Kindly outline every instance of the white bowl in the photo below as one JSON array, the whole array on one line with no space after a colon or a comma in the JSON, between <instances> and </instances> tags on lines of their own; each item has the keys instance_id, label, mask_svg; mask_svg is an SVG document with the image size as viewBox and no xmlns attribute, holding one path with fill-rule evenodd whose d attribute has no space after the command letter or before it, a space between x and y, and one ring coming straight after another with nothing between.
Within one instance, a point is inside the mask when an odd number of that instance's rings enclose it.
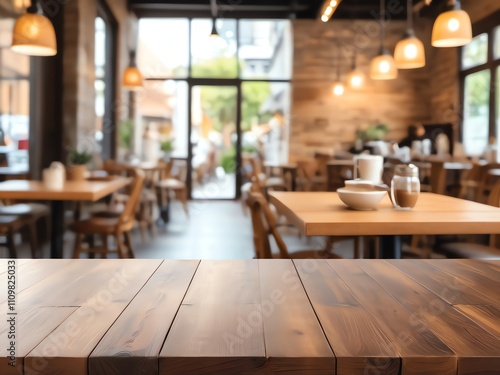
<instances>
[{"instance_id":1,"label":"white bowl","mask_svg":"<svg viewBox=\"0 0 500 375\"><path fill-rule=\"evenodd\" d=\"M386 191L363 191L351 190L344 188L338 188L337 191L338 195L342 202L346 204L349 207L356 210L374 210L382 200L386 193Z\"/></svg>"}]
</instances>

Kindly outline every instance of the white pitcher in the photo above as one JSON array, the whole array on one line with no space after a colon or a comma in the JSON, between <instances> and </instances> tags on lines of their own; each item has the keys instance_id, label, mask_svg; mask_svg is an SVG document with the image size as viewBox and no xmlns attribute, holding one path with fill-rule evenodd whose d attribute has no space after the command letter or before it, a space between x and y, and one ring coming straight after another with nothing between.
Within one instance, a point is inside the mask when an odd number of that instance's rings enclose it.
<instances>
[{"instance_id":1,"label":"white pitcher","mask_svg":"<svg viewBox=\"0 0 500 375\"><path fill-rule=\"evenodd\" d=\"M65 168L63 164L59 162L52 162L49 168L43 170L43 180L44 184L48 189L59 190L63 189L66 177Z\"/></svg>"}]
</instances>

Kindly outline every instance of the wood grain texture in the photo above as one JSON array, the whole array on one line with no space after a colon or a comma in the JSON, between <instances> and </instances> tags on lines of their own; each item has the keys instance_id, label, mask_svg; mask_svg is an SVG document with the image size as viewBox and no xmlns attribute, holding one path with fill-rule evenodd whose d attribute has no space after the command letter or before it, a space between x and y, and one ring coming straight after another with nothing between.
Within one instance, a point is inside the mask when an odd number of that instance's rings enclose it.
<instances>
[{"instance_id":1,"label":"wood grain texture","mask_svg":"<svg viewBox=\"0 0 500 375\"><path fill-rule=\"evenodd\" d=\"M8 360L7 343L11 340L7 340L8 325L4 324L0 325L0 337L4 338L3 344L0 348L0 368L3 375L33 374L39 372L44 373L46 363L43 358L29 366L24 366L24 357L54 330L72 314L77 310L77 307L43 307L22 311L21 309L16 317L17 321L17 336L15 340L16 358L16 367L8 366Z\"/></svg>"},{"instance_id":2,"label":"wood grain texture","mask_svg":"<svg viewBox=\"0 0 500 375\"><path fill-rule=\"evenodd\" d=\"M378 283L413 315L417 322L421 321L449 347L454 351L458 358L458 374L474 374L487 373L493 369L500 369L500 341L488 332L460 313L437 295L432 292L424 285L405 275L403 269L404 263L391 260L379 265L380 274L371 275ZM442 290L450 294L459 296L462 284L443 285ZM400 270L398 274L390 267Z\"/></svg>"},{"instance_id":3,"label":"wood grain texture","mask_svg":"<svg viewBox=\"0 0 500 375\"><path fill-rule=\"evenodd\" d=\"M498 306L476 305L455 305L454 307L493 335L498 339L500 339L500 309Z\"/></svg>"},{"instance_id":4,"label":"wood grain texture","mask_svg":"<svg viewBox=\"0 0 500 375\"><path fill-rule=\"evenodd\" d=\"M108 260L94 263L97 267L91 268L81 263L82 271L77 284L71 282L59 286L60 294L54 293L58 299L49 298L48 303L55 304L58 300L70 306L79 306L78 310L67 319L34 348L25 359L26 365L33 368L42 360L46 360L46 366L42 374L49 374L88 375L88 357L109 328L151 276L160 264L162 260L126 260ZM52 350L55 350L53 357L46 354ZM92 272L94 268L98 269L98 273ZM84 269L90 272L85 273Z\"/></svg>"},{"instance_id":5,"label":"wood grain texture","mask_svg":"<svg viewBox=\"0 0 500 375\"><path fill-rule=\"evenodd\" d=\"M262 301L262 318L263 318L267 360L265 367L272 373L302 374L306 373L323 374L335 374L335 357L324 334L298 277L293 263L289 260L277 260L273 262L259 261L260 284Z\"/></svg>"},{"instance_id":6,"label":"wood grain texture","mask_svg":"<svg viewBox=\"0 0 500 375\"><path fill-rule=\"evenodd\" d=\"M11 180L0 183L0 199L31 200L47 200L76 201L80 200L95 201L100 199L126 186L130 183L130 179L119 177L114 179L106 181L66 181L63 188L59 190L48 189L41 181L25 180Z\"/></svg>"},{"instance_id":7,"label":"wood grain texture","mask_svg":"<svg viewBox=\"0 0 500 375\"><path fill-rule=\"evenodd\" d=\"M399 374L400 362L400 357L390 339L379 326L378 322L357 302L341 279L328 265L324 260L294 260L301 281L337 359L337 374L365 374L370 373ZM329 285L321 282L322 278L330 281ZM334 288L330 288L334 284Z\"/></svg>"},{"instance_id":8,"label":"wood grain texture","mask_svg":"<svg viewBox=\"0 0 500 375\"><path fill-rule=\"evenodd\" d=\"M490 206L451 197L429 193L421 193L415 208L410 211L399 211L394 209L388 196L383 199L376 211L358 211L350 209L341 202L337 193L325 192L270 192L271 201L284 216L307 236L324 235L393 235L426 234L490 234L499 232L498 223L500 219L500 208Z\"/></svg>"},{"instance_id":9,"label":"wood grain texture","mask_svg":"<svg viewBox=\"0 0 500 375\"><path fill-rule=\"evenodd\" d=\"M0 259L0 275L1 275L6 272L7 272L8 267L8 260L6 259ZM31 261L31 259L16 259L17 267L25 266L27 263Z\"/></svg>"},{"instance_id":10,"label":"wood grain texture","mask_svg":"<svg viewBox=\"0 0 500 375\"><path fill-rule=\"evenodd\" d=\"M258 261L202 261L168 335L160 354L160 374L220 374L253 373L266 362L266 358L261 305Z\"/></svg>"},{"instance_id":11,"label":"wood grain texture","mask_svg":"<svg viewBox=\"0 0 500 375\"><path fill-rule=\"evenodd\" d=\"M467 259L455 259L454 262L455 263L480 272L484 276L489 278L497 282L500 282L500 267L497 267L495 263L493 263L486 261L482 261L472 262Z\"/></svg>"},{"instance_id":12,"label":"wood grain texture","mask_svg":"<svg viewBox=\"0 0 500 375\"><path fill-rule=\"evenodd\" d=\"M158 374L158 355L179 307L198 266L199 261L170 261L166 260L157 270L106 333L89 358L89 374L93 375L102 374L106 375L132 373L130 374Z\"/></svg>"},{"instance_id":13,"label":"wood grain texture","mask_svg":"<svg viewBox=\"0 0 500 375\"><path fill-rule=\"evenodd\" d=\"M457 273L453 276L439 268L440 259L432 264L427 263L423 260L415 260L410 264L396 262L397 268L413 279L427 288L449 304L491 304L490 299L478 290L482 285L478 282L464 280L462 273ZM448 262L444 262L443 265L447 264L452 265Z\"/></svg>"},{"instance_id":14,"label":"wood grain texture","mask_svg":"<svg viewBox=\"0 0 500 375\"><path fill-rule=\"evenodd\" d=\"M383 261L375 260L360 261L342 260L333 262L328 260L328 264L340 277L348 287L350 291L366 310L380 322L379 326L390 339L401 357L402 365L402 374L422 375L427 374L431 367L435 373L450 375L457 374L457 360L453 351L449 348L433 333L425 327L421 321L416 322L409 312L394 299L363 270L367 269L377 273L378 265ZM410 324L412 322L419 324Z\"/></svg>"}]
</instances>

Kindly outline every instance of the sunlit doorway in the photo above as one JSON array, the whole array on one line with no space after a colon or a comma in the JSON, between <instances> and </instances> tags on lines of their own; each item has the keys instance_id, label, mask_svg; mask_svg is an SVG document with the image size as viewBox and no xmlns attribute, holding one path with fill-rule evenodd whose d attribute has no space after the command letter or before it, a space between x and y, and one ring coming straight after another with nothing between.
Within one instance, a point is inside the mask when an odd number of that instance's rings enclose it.
<instances>
[{"instance_id":1,"label":"sunlit doorway","mask_svg":"<svg viewBox=\"0 0 500 375\"><path fill-rule=\"evenodd\" d=\"M238 102L239 94L239 86L211 85L193 85L191 89L191 125L190 134L191 156L191 198L196 199L235 199L237 195L237 171L239 142L238 138L239 108Z\"/></svg>"}]
</instances>

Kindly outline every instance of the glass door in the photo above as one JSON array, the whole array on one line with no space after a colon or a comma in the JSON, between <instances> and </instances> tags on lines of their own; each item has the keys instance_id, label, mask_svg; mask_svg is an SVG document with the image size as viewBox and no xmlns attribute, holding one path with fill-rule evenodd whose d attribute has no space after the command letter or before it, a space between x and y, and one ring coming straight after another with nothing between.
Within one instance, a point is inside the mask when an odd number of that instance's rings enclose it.
<instances>
[{"instance_id":1,"label":"glass door","mask_svg":"<svg viewBox=\"0 0 500 375\"><path fill-rule=\"evenodd\" d=\"M191 127L190 131L191 179L191 199L236 199L239 195L239 176L237 176L240 144L239 139L239 126L240 110L238 106L240 94L238 85L191 85Z\"/></svg>"}]
</instances>

